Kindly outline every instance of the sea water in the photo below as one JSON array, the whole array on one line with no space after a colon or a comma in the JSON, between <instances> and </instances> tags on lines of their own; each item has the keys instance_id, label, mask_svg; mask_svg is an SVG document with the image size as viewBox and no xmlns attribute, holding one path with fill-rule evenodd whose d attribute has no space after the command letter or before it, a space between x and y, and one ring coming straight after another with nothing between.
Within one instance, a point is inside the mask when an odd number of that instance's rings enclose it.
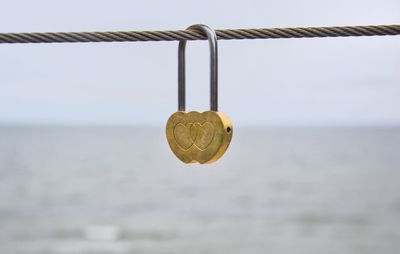
<instances>
[{"instance_id":1,"label":"sea water","mask_svg":"<svg viewBox=\"0 0 400 254\"><path fill-rule=\"evenodd\" d=\"M349 128L289 128L237 127L229 151L217 162L210 165L186 165L177 160L169 149L162 127L9 127L0 127L0 253L231 253L272 253L276 254L301 253L400 253L400 128L371 127Z\"/></svg>"}]
</instances>

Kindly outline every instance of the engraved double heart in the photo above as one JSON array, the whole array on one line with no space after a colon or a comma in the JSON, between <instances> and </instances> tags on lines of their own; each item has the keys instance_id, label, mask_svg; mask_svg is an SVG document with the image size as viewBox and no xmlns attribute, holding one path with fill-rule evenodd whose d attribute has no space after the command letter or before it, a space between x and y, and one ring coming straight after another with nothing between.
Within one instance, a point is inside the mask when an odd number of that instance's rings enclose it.
<instances>
[{"instance_id":1,"label":"engraved double heart","mask_svg":"<svg viewBox=\"0 0 400 254\"><path fill-rule=\"evenodd\" d=\"M214 138L214 125L210 122L205 122L202 124L198 122L192 123L180 123L176 124L173 131L175 140L179 147L185 150L187 150L193 146L202 151L206 149L210 145Z\"/></svg>"}]
</instances>

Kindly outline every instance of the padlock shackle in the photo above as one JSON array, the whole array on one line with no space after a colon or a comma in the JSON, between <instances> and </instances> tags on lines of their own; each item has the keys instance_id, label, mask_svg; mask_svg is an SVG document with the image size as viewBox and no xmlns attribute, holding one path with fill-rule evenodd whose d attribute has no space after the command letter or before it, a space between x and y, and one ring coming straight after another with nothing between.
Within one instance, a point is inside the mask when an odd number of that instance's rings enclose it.
<instances>
[{"instance_id":1,"label":"padlock shackle","mask_svg":"<svg viewBox=\"0 0 400 254\"><path fill-rule=\"evenodd\" d=\"M218 111L218 56L217 37L215 31L211 28L205 25L201 24L197 24L191 26L186 29L191 30L200 30L206 34L209 42L210 54L210 111ZM185 88L186 84L185 71L185 56L186 40L182 40L179 42L178 55L178 111L185 111L186 107L186 103L185 101L186 95Z\"/></svg>"}]
</instances>

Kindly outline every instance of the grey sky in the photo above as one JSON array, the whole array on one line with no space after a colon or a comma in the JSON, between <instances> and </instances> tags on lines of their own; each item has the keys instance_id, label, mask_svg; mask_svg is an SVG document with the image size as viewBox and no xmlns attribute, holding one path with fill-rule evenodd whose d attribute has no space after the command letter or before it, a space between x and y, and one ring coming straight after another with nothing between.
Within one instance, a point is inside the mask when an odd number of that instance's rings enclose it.
<instances>
[{"instance_id":1,"label":"grey sky","mask_svg":"<svg viewBox=\"0 0 400 254\"><path fill-rule=\"evenodd\" d=\"M270 40L219 41L220 110L228 113L235 125L319 125L400 124L400 37L391 37ZM22 123L47 124L164 124L169 115L176 110L177 42L150 42L144 43L54 44L20 45L0 45L0 124ZM0 32L136 30L183 29L194 23L204 23L214 28L245 28L303 26L388 24L400 23L400 0L384 1L225 1L74 1L4 1L1 5ZM208 110L208 45L204 42L189 42L187 49L187 109Z\"/></svg>"}]
</instances>

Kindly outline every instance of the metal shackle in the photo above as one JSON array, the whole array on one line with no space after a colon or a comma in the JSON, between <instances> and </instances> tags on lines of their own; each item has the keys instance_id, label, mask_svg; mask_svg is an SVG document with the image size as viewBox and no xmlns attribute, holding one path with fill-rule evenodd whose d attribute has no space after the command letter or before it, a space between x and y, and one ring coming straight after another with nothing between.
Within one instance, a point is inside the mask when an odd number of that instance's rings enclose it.
<instances>
[{"instance_id":1,"label":"metal shackle","mask_svg":"<svg viewBox=\"0 0 400 254\"><path fill-rule=\"evenodd\" d=\"M206 25L201 24L197 24L191 26L186 29L191 30L200 30L206 34L209 42L210 54L210 111L218 111L218 57L217 36L214 30ZM186 88L185 80L185 56L186 40L182 40L179 42L178 55L178 111L185 111L186 105L186 97L185 86Z\"/></svg>"}]
</instances>

